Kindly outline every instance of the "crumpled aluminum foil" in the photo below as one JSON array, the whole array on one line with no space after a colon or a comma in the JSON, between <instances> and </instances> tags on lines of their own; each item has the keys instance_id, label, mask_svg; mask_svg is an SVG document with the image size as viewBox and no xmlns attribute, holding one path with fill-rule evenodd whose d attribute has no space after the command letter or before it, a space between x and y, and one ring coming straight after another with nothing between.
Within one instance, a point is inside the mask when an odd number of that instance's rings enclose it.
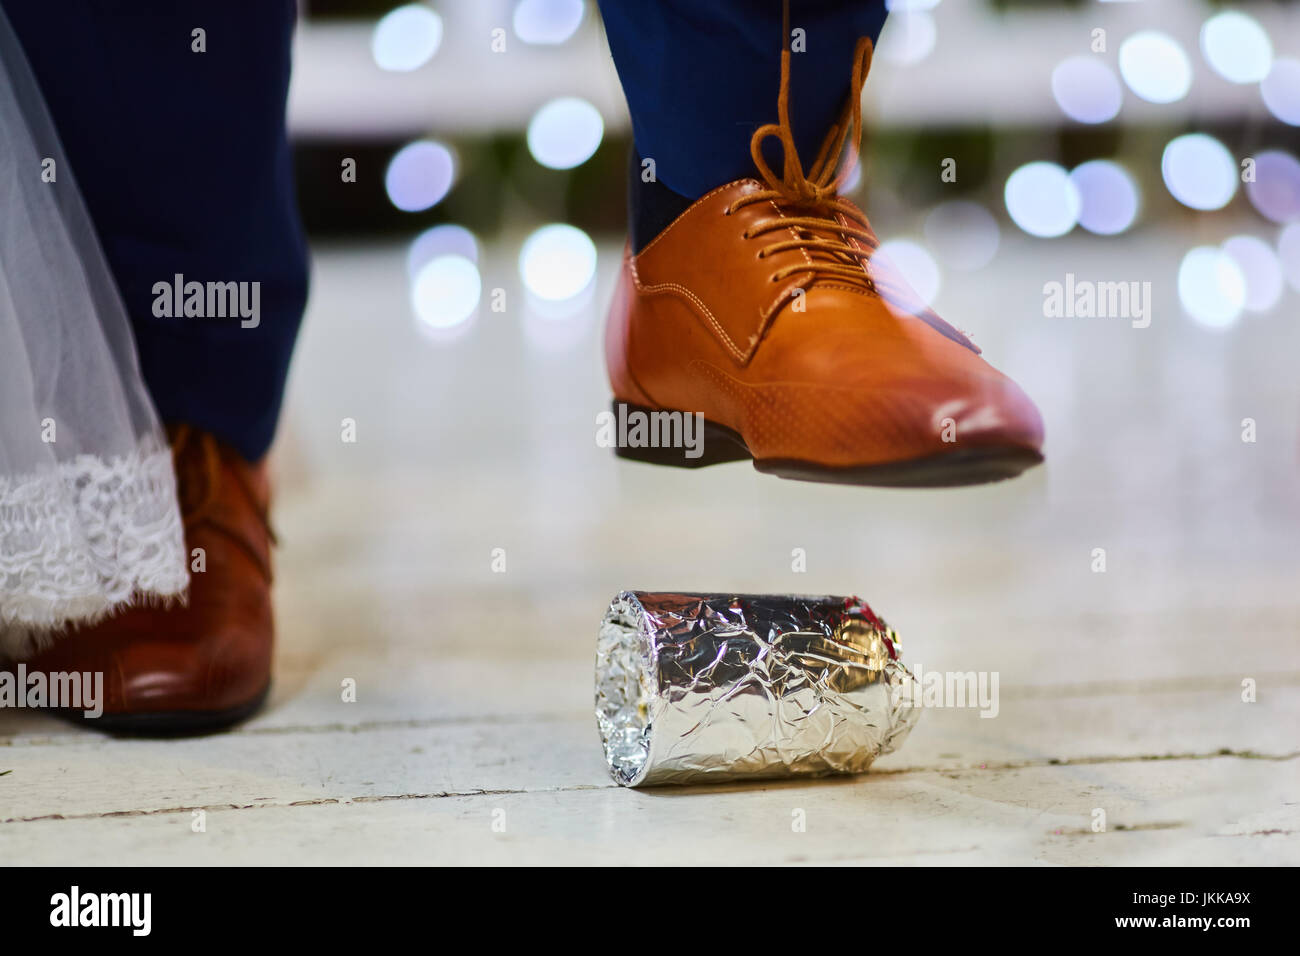
<instances>
[{"instance_id":1,"label":"crumpled aluminum foil","mask_svg":"<svg viewBox=\"0 0 1300 956\"><path fill-rule=\"evenodd\" d=\"M860 599L828 596L683 594L624 591L613 599L598 632L596 673L596 718L610 772L624 786L711 782L804 774L857 773L867 770L875 758L899 747L920 714L909 693L895 693L913 680L899 660L898 637Z\"/></svg>"}]
</instances>

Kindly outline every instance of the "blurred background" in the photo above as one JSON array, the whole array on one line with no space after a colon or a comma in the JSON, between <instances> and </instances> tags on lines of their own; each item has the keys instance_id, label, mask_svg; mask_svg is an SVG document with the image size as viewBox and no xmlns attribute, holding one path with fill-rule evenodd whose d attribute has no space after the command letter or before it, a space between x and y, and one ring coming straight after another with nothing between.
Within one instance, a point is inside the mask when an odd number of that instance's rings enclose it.
<instances>
[{"instance_id":1,"label":"blurred background","mask_svg":"<svg viewBox=\"0 0 1300 956\"><path fill-rule=\"evenodd\" d=\"M1295 155L1300 109L1299 19L1292 3L1110 2L894 0L866 95L864 166L853 190L920 291L934 300L951 271L975 272L993 265L1005 236L1106 238L1169 224L1187 237L1178 302L1193 322L1228 327L1247 314L1267 312L1300 286L1300 233L1284 228L1300 215L1300 164ZM566 223L594 241L616 240L623 228L628 119L594 2L580 0L457 0L399 5L381 0L306 0L289 119L297 140L303 213L315 237L379 237L410 242L412 291L422 270L448 254L474 260L477 242L518 230L525 287L548 302L570 298L594 276L594 250L575 232L543 227ZM469 322L479 301L470 269L441 263L431 273L447 277L440 292L414 296L417 319L434 330ZM340 157L355 157L360 171L355 185L340 182ZM1255 182L1243 182L1242 160L1254 159ZM956 178L937 175L946 158L956 160Z\"/></svg>"}]
</instances>

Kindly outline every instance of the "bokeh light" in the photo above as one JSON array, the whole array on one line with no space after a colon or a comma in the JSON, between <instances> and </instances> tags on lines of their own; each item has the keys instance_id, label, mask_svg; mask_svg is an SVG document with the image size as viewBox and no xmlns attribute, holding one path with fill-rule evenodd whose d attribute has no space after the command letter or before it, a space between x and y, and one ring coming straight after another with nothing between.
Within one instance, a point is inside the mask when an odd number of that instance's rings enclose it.
<instances>
[{"instance_id":1,"label":"bokeh light","mask_svg":"<svg viewBox=\"0 0 1300 956\"><path fill-rule=\"evenodd\" d=\"M395 207L404 211L413 212L428 209L444 198L450 189L455 176L455 161L449 149L440 143L429 141L417 141L404 147L394 155L387 168L385 179L385 187L389 198Z\"/></svg>"},{"instance_id":2,"label":"bokeh light","mask_svg":"<svg viewBox=\"0 0 1300 956\"><path fill-rule=\"evenodd\" d=\"M1040 161L1021 166L1008 177L1004 192L1006 208L1013 221L1025 232L1038 237L1056 237L1068 233L1078 221L1081 203L1077 188L1063 168L1055 163Z\"/></svg>"},{"instance_id":3,"label":"bokeh light","mask_svg":"<svg viewBox=\"0 0 1300 956\"><path fill-rule=\"evenodd\" d=\"M604 132L603 120L598 110L585 100L574 97L564 97L551 101L540 108L530 122L527 133L527 140L530 152L539 164L554 169L569 169L580 165L592 156L601 143Z\"/></svg>"},{"instance_id":4,"label":"bokeh light","mask_svg":"<svg viewBox=\"0 0 1300 956\"><path fill-rule=\"evenodd\" d=\"M394 9L378 21L372 35L371 49L376 64L384 70L402 72L415 70L427 63L437 52L443 36L443 24L439 15L432 9L421 4L409 4Z\"/></svg>"},{"instance_id":5,"label":"bokeh light","mask_svg":"<svg viewBox=\"0 0 1300 956\"><path fill-rule=\"evenodd\" d=\"M1214 16L1205 22L1200 33L1200 46L1206 60L1214 71L1231 82L1242 84L1258 82L1264 79L1271 65L1273 50L1268 35L1254 18L1236 11L1225 11Z\"/></svg>"},{"instance_id":6,"label":"bokeh light","mask_svg":"<svg viewBox=\"0 0 1300 956\"><path fill-rule=\"evenodd\" d=\"M1279 120L1293 126L1300 126L1300 61L1288 58L1279 58L1274 61L1270 70L1260 85L1261 96L1268 110Z\"/></svg>"},{"instance_id":7,"label":"bokeh light","mask_svg":"<svg viewBox=\"0 0 1300 956\"><path fill-rule=\"evenodd\" d=\"M1283 274L1291 288L1300 293L1300 223L1292 223L1284 228L1280 233L1277 246L1278 258Z\"/></svg>"},{"instance_id":8,"label":"bokeh light","mask_svg":"<svg viewBox=\"0 0 1300 956\"><path fill-rule=\"evenodd\" d=\"M1119 50L1119 68L1124 81L1137 96L1149 102L1161 104L1174 102L1185 97L1190 89L1192 73L1190 60L1179 44L1166 34L1153 30L1145 30L1134 34L1124 40Z\"/></svg>"},{"instance_id":9,"label":"bokeh light","mask_svg":"<svg viewBox=\"0 0 1300 956\"><path fill-rule=\"evenodd\" d=\"M1209 328L1227 328L1238 320L1246 301L1246 282L1244 274L1234 259L1217 247L1203 246L1190 250L1182 260L1178 275L1178 295L1184 310L1199 324Z\"/></svg>"},{"instance_id":10,"label":"bokeh light","mask_svg":"<svg viewBox=\"0 0 1300 956\"><path fill-rule=\"evenodd\" d=\"M519 259L520 276L529 293L544 301L557 302L572 298L585 290L594 280L597 259L596 248L587 234L580 229L567 224L549 224L534 231L523 243Z\"/></svg>"},{"instance_id":11,"label":"bokeh light","mask_svg":"<svg viewBox=\"0 0 1300 956\"><path fill-rule=\"evenodd\" d=\"M925 247L915 241L904 239L883 241L875 254L884 257L908 283L919 299L919 303L906 303L913 312L933 303L938 294L941 280L938 265Z\"/></svg>"},{"instance_id":12,"label":"bokeh light","mask_svg":"<svg viewBox=\"0 0 1300 956\"><path fill-rule=\"evenodd\" d=\"M577 30L583 19L585 7L583 0L520 0L514 11L513 26L515 34L526 43L545 45L558 45L568 40Z\"/></svg>"},{"instance_id":13,"label":"bokeh light","mask_svg":"<svg viewBox=\"0 0 1300 956\"><path fill-rule=\"evenodd\" d=\"M1214 210L1224 207L1235 194L1238 181L1237 165L1235 159L1223 144L1207 134L1191 133L1177 137L1168 144L1163 153L1161 166L1163 179L1171 195L1184 205L1197 210Z\"/></svg>"},{"instance_id":14,"label":"bokeh light","mask_svg":"<svg viewBox=\"0 0 1300 956\"><path fill-rule=\"evenodd\" d=\"M1254 180L1245 184L1245 191L1250 201L1257 211L1266 218L1277 223L1285 223L1300 219L1300 160L1288 153L1278 150L1271 150L1256 154Z\"/></svg>"},{"instance_id":15,"label":"bokeh light","mask_svg":"<svg viewBox=\"0 0 1300 956\"><path fill-rule=\"evenodd\" d=\"M1082 164L1071 171L1070 178L1077 188L1080 198L1079 225L1093 233L1103 235L1115 235L1128 229L1136 219L1139 207L1138 187L1131 175L1118 163L1108 160L1093 160Z\"/></svg>"},{"instance_id":16,"label":"bokeh light","mask_svg":"<svg viewBox=\"0 0 1300 956\"><path fill-rule=\"evenodd\" d=\"M927 57L934 49L937 37L937 29L933 15L922 9L915 10L903 8L887 19L880 39L879 54L883 60L898 65L908 65L918 63Z\"/></svg>"},{"instance_id":17,"label":"bokeh light","mask_svg":"<svg viewBox=\"0 0 1300 956\"><path fill-rule=\"evenodd\" d=\"M461 255L441 255L426 264L418 271L412 286L412 303L417 317L422 324L433 330L444 330L460 325L470 318L478 306L481 294L481 280L476 264Z\"/></svg>"},{"instance_id":18,"label":"bokeh light","mask_svg":"<svg viewBox=\"0 0 1300 956\"><path fill-rule=\"evenodd\" d=\"M1067 116L1078 122L1092 124L1107 122L1117 116L1122 104L1122 87L1113 70L1104 62L1094 57L1075 56L1064 60L1052 71L1051 84L1053 95L1058 105Z\"/></svg>"},{"instance_id":19,"label":"bokeh light","mask_svg":"<svg viewBox=\"0 0 1300 956\"><path fill-rule=\"evenodd\" d=\"M426 264L441 256L448 255L457 255L477 264L479 257L479 248L477 239L471 231L461 226L452 224L442 224L431 228L419 234L408 249L407 258L407 274L412 280Z\"/></svg>"},{"instance_id":20,"label":"bokeh light","mask_svg":"<svg viewBox=\"0 0 1300 956\"><path fill-rule=\"evenodd\" d=\"M1267 312L1277 304L1281 297L1284 285L1281 267L1276 254L1269 244L1256 236L1240 235L1226 240L1222 245L1222 251L1236 263L1244 278L1246 289L1244 308L1254 312Z\"/></svg>"},{"instance_id":21,"label":"bokeh light","mask_svg":"<svg viewBox=\"0 0 1300 956\"><path fill-rule=\"evenodd\" d=\"M943 264L960 270L971 271L977 270L988 264L996 253L1001 238L997 222L991 213L978 203L962 200L954 200L940 204L927 215L924 225L924 233L927 244Z\"/></svg>"},{"instance_id":22,"label":"bokeh light","mask_svg":"<svg viewBox=\"0 0 1300 956\"><path fill-rule=\"evenodd\" d=\"M860 159L856 158L840 191L845 194L850 194L856 191L861 184L862 178L862 164Z\"/></svg>"}]
</instances>

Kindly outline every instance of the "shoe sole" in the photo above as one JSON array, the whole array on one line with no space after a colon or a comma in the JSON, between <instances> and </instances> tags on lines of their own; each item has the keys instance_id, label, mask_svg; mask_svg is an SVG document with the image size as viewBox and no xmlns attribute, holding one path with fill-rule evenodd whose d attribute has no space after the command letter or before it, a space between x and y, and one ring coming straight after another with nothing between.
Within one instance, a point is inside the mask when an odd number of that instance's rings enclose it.
<instances>
[{"instance_id":1,"label":"shoe sole","mask_svg":"<svg viewBox=\"0 0 1300 956\"><path fill-rule=\"evenodd\" d=\"M699 468L722 463L750 460L757 471L793 480L897 488L926 488L957 487L997 482L1012 478L1043 461L1043 456L1035 450L1019 446L986 445L956 449L951 452L894 462L860 466L834 467L797 459L755 459L741 435L733 429L704 419L701 454L695 458L688 458L684 447L632 447L617 445L614 450L618 457L651 464L689 468ZM655 409L615 400L611 405L616 421L623 414L638 412L648 415L671 410Z\"/></svg>"},{"instance_id":2,"label":"shoe sole","mask_svg":"<svg viewBox=\"0 0 1300 956\"><path fill-rule=\"evenodd\" d=\"M263 706L270 690L269 684L253 699L236 707L219 711L180 711L103 714L97 718L86 717L83 711L62 709L54 711L57 716L78 724L119 736L148 737L178 737L201 736L222 731L249 718Z\"/></svg>"}]
</instances>

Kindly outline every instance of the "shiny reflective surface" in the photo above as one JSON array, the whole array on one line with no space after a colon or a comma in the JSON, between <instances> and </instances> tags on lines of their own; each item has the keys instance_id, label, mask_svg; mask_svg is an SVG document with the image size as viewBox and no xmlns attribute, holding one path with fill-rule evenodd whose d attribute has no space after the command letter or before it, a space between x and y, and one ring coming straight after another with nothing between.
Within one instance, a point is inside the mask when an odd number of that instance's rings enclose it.
<instances>
[{"instance_id":1,"label":"shiny reflective surface","mask_svg":"<svg viewBox=\"0 0 1300 956\"><path fill-rule=\"evenodd\" d=\"M858 598L766 595L722 595L622 592L613 599L598 632L596 671L596 717L611 775L624 786L691 783L813 774L864 772L878 756L894 751L907 736L920 713L905 688L910 678L900 661L898 637Z\"/></svg>"}]
</instances>

